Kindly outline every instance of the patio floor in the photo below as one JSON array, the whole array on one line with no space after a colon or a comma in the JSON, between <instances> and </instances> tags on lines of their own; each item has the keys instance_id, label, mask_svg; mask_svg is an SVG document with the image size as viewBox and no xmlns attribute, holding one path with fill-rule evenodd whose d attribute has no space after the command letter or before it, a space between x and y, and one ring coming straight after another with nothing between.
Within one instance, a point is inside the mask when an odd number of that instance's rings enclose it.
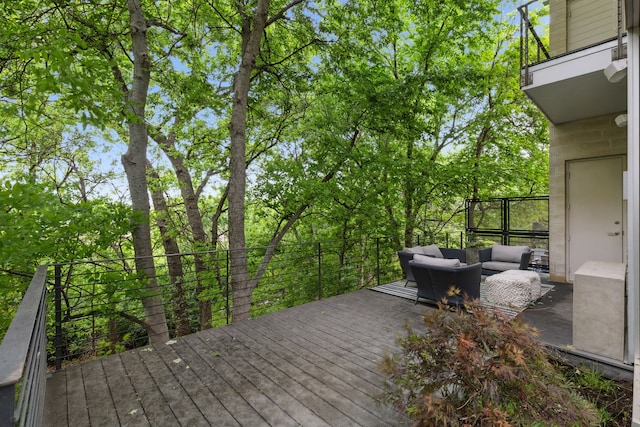
<instances>
[{"instance_id":1,"label":"patio floor","mask_svg":"<svg viewBox=\"0 0 640 427\"><path fill-rule=\"evenodd\" d=\"M45 426L145 425L162 426L184 425L249 426L372 426L408 425L409 421L378 401L384 379L378 368L378 363L387 351L396 347L395 340L402 333L405 320L420 328L421 313L429 307L365 289L259 317L255 319L197 333L177 339L175 343L157 348L145 347L66 368L53 374L47 383Z\"/></svg>"},{"instance_id":2,"label":"patio floor","mask_svg":"<svg viewBox=\"0 0 640 427\"><path fill-rule=\"evenodd\" d=\"M421 314L432 307L366 289L258 317L254 319L178 338L175 343L155 348L147 347L113 355L87 363L71 366L55 373L48 380L44 419L47 426L147 425L160 426L178 425L257 426L371 426L410 425L409 421L378 400L385 379L378 368L379 361L389 350L397 349L396 338L402 334L405 321L420 329ZM571 342L571 314L565 311L571 306L571 285L559 285L537 304L519 316L540 330L540 341L563 347Z\"/></svg>"}]
</instances>

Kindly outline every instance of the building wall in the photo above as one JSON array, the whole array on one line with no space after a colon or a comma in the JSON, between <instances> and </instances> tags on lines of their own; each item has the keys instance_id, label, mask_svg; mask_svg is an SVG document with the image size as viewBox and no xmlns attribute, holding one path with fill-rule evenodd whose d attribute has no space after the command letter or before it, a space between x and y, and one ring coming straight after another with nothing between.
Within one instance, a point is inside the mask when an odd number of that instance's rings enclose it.
<instances>
[{"instance_id":1,"label":"building wall","mask_svg":"<svg viewBox=\"0 0 640 427\"><path fill-rule=\"evenodd\" d=\"M550 124L550 189L549 214L550 240L549 244L550 260L550 272L551 280L561 282L566 281L566 178L565 174L567 161L573 160L594 158L626 154L627 148L627 137L626 128L620 128L614 123L617 114L599 117L557 125Z\"/></svg>"},{"instance_id":2,"label":"building wall","mask_svg":"<svg viewBox=\"0 0 640 427\"><path fill-rule=\"evenodd\" d=\"M549 4L550 12L550 53L552 57L559 55L617 37L618 33L618 0L550 0Z\"/></svg>"},{"instance_id":3,"label":"building wall","mask_svg":"<svg viewBox=\"0 0 640 427\"><path fill-rule=\"evenodd\" d=\"M550 17L549 30L550 54L552 57L563 54L567 52L567 0L549 0L549 9Z\"/></svg>"}]
</instances>

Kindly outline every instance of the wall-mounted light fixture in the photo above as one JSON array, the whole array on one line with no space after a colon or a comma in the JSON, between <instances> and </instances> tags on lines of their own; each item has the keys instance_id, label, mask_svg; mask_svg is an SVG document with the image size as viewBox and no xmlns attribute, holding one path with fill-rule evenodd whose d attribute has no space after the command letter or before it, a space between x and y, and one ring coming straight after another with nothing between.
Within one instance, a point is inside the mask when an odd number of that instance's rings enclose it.
<instances>
[{"instance_id":1,"label":"wall-mounted light fixture","mask_svg":"<svg viewBox=\"0 0 640 427\"><path fill-rule=\"evenodd\" d=\"M613 61L604 69L604 73L609 82L614 83L618 82L626 76L627 72L627 58Z\"/></svg>"},{"instance_id":2,"label":"wall-mounted light fixture","mask_svg":"<svg viewBox=\"0 0 640 427\"><path fill-rule=\"evenodd\" d=\"M621 114L615 117L615 122L618 127L626 127L627 125L627 114Z\"/></svg>"}]
</instances>

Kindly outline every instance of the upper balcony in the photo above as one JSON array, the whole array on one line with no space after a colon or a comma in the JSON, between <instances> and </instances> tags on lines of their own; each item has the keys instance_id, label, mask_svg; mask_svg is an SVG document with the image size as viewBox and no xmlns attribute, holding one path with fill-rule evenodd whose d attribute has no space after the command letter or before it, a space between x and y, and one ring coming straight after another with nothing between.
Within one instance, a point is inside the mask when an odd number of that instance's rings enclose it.
<instances>
[{"instance_id":1,"label":"upper balcony","mask_svg":"<svg viewBox=\"0 0 640 427\"><path fill-rule=\"evenodd\" d=\"M550 46L543 42L530 18L529 7L535 0L519 7L521 23L521 88L553 124L557 124L610 114L627 112L626 60L626 35L623 31L624 25L624 10L621 0L617 2L617 9L609 2L603 7L604 2L552 1L550 3Z\"/></svg>"}]
</instances>

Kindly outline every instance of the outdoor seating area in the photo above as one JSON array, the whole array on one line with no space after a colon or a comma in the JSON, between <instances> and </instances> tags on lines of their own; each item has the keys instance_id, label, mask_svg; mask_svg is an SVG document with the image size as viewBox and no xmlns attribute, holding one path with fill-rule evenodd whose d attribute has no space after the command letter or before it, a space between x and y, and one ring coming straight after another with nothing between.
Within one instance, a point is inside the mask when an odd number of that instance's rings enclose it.
<instances>
[{"instance_id":1,"label":"outdoor seating area","mask_svg":"<svg viewBox=\"0 0 640 427\"><path fill-rule=\"evenodd\" d=\"M495 277L487 282L487 302L500 305L524 307L540 297L540 280L538 272L527 271L531 257L532 251L526 246L495 245L478 251L479 262L470 265L466 264L467 256L465 249L441 248L434 244L427 246L418 246L404 249L397 252L405 278L405 286L410 282L415 282L417 288L416 304L420 298L435 301L446 300L448 304L456 306L461 304L465 298L479 298L482 275ZM456 289L456 293L451 292L452 288Z\"/></svg>"},{"instance_id":2,"label":"outdoor seating area","mask_svg":"<svg viewBox=\"0 0 640 427\"><path fill-rule=\"evenodd\" d=\"M47 382L47 399L45 403L44 426L105 424L118 420L121 424L184 425L210 424L223 425L409 425L410 421L378 401L384 377L376 366L387 351L397 349L398 333L407 321L414 328L421 328L421 315L434 307L363 288L358 291L314 302L257 318L253 320L207 330L172 341L161 347L146 347L71 366L54 373ZM540 330L539 341L560 347L571 344L571 286L560 284L533 307L522 313L523 320ZM399 280L398 289L415 290L404 286Z\"/></svg>"}]
</instances>

